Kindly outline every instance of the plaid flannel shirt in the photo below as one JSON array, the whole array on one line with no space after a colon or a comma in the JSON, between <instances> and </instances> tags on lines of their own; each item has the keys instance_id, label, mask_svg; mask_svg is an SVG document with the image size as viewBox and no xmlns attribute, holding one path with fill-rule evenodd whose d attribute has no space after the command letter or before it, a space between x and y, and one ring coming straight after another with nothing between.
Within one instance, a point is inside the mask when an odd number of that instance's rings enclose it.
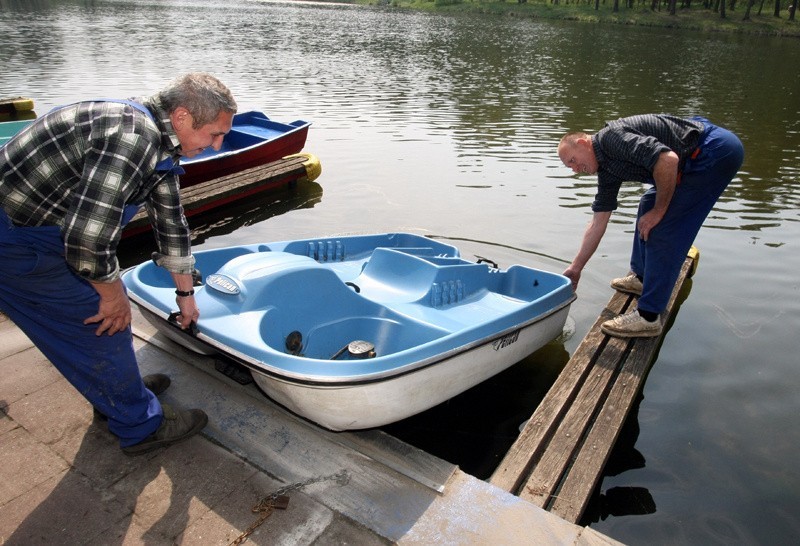
<instances>
[{"instance_id":1,"label":"plaid flannel shirt","mask_svg":"<svg viewBox=\"0 0 800 546\"><path fill-rule=\"evenodd\" d=\"M116 251L123 230L122 219L126 205L145 205L151 221L161 256L159 263L172 272L191 273L194 263L190 245L190 234L180 202L178 177L173 173L157 173L154 168L160 160L170 157L179 158L180 146L168 115L155 98L137 99L153 114L155 121L131 105L110 101L81 102L57 109L39 118L0 149L0 203L15 225L27 227L59 225L64 242L65 260L78 274L92 281L109 282L116 280L120 274Z\"/></svg>"}]
</instances>

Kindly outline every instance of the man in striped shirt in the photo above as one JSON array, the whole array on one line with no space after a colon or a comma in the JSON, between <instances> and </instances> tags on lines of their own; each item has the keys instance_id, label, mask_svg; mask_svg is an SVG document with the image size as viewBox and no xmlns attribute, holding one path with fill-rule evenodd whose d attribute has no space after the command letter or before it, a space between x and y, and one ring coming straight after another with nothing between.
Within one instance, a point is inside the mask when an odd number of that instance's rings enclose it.
<instances>
[{"instance_id":1,"label":"man in striped shirt","mask_svg":"<svg viewBox=\"0 0 800 546\"><path fill-rule=\"evenodd\" d=\"M598 190L592 206L593 218L586 230L578 253L564 273L576 289L583 269L597 248L605 232L612 212L618 207L617 197L623 181L635 181L653 185L641 197L636 220L629 275L612 281L612 288L639 296L637 309L603 323L600 327L605 334L620 337L651 337L660 335L662 329L660 315L665 309L684 260L704 220L743 162L744 148L736 135L700 117L686 119L670 115L648 114L629 117L610 122L594 135L579 132L567 133L558 145L559 159L578 174L598 174Z\"/></svg>"},{"instance_id":2,"label":"man in striped shirt","mask_svg":"<svg viewBox=\"0 0 800 546\"><path fill-rule=\"evenodd\" d=\"M141 379L132 344L130 303L124 291L116 251L125 223L144 205L152 223L159 250L154 257L170 273L175 284L181 328L189 327L200 316L193 295L193 265L189 230L180 202L177 163L181 156L192 157L208 147L219 149L237 108L229 89L212 75L192 72L175 80L153 97L132 100L109 100L81 102L58 108L37 119L0 149L0 307L91 404L101 416L107 417L109 430L119 437L122 450L136 455L181 440L201 431L208 419L202 410L176 410L160 403L155 396L169 385L169 377L159 374Z\"/></svg>"}]
</instances>

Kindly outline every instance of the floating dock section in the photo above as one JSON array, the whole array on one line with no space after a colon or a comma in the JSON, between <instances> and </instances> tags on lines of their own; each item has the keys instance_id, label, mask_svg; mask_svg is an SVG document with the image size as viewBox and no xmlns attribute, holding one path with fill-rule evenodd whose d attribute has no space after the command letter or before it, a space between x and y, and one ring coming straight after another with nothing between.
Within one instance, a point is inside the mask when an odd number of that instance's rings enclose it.
<instances>
[{"instance_id":1,"label":"floating dock section","mask_svg":"<svg viewBox=\"0 0 800 546\"><path fill-rule=\"evenodd\" d=\"M181 202L187 218L255 195L259 193L275 189L285 184L292 184L302 180L314 181L321 173L321 166L317 157L309 153L302 152L269 163L203 182L181 189ZM131 236L151 230L146 212L142 209L133 218L125 229L124 236Z\"/></svg>"},{"instance_id":2,"label":"floating dock section","mask_svg":"<svg viewBox=\"0 0 800 546\"><path fill-rule=\"evenodd\" d=\"M539 506L570 522L578 523L602 475L603 470L622 427L641 389L667 329L658 337L625 339L609 337L601 332L600 325L605 321L633 308L637 297L616 292L577 349L501 463L490 478L489 482ZM699 258L698 250L693 247L686 259L671 296L664 318L666 325L672 320L677 309L678 296L685 282L695 271Z\"/></svg>"}]
</instances>

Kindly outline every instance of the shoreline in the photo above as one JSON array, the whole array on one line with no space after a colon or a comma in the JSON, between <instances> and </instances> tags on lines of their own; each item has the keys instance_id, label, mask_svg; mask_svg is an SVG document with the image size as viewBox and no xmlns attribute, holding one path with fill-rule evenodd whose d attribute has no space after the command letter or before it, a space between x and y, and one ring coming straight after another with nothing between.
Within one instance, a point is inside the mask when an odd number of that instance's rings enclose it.
<instances>
[{"instance_id":1,"label":"shoreline","mask_svg":"<svg viewBox=\"0 0 800 546\"><path fill-rule=\"evenodd\" d=\"M724 20L718 13L698 5L691 8L678 8L675 15L670 15L665 7L658 11L653 11L646 7L639 6L631 8L620 6L618 12L613 12L611 5L603 4L596 11L593 4L562 4L554 5L545 1L535 0L520 4L516 2L460 2L448 0L354 0L355 4L417 10L448 14L467 13L482 14L543 20L558 20L602 24L614 24L660 28L673 28L691 31L732 33L781 37L800 38L800 15L796 15L794 21L788 20L788 11L782 10L779 17L774 17L772 5L757 14L757 4L751 9L750 20L743 20L745 10L741 5L735 10L728 9Z\"/></svg>"}]
</instances>

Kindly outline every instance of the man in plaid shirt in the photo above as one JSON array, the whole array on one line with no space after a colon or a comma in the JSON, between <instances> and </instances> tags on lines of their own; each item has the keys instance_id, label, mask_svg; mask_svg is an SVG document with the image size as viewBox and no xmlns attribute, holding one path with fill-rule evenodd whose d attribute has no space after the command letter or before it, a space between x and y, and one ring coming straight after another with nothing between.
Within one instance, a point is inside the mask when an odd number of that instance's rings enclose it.
<instances>
[{"instance_id":1,"label":"man in plaid shirt","mask_svg":"<svg viewBox=\"0 0 800 546\"><path fill-rule=\"evenodd\" d=\"M157 263L169 271L175 283L181 328L187 328L200 316L193 295L193 265L189 230L180 202L177 163L181 157L192 157L209 147L219 150L237 107L229 89L212 75L192 72L175 80L153 97L132 100L112 100L81 102L62 107L37 119L0 149L0 307L108 422L109 430L119 437L122 450L129 454L144 453L195 435L208 421L202 410L179 410L160 404L156 396L169 386L169 378L161 373L141 379L132 344L130 303L124 291L116 251L124 226L142 205L147 209L158 245Z\"/></svg>"},{"instance_id":2,"label":"man in plaid shirt","mask_svg":"<svg viewBox=\"0 0 800 546\"><path fill-rule=\"evenodd\" d=\"M653 185L643 195L639 204L631 257L631 275L612 280L611 286L619 291L639 295L637 309L602 323L601 330L606 334L618 337L652 337L660 335L662 328L659 316L665 309L685 258L703 222L742 164L744 156L743 144L733 133L700 117L686 119L665 114L645 114L614 120L592 136L579 131L564 135L558 147L559 159L576 173L598 174L598 191L592 207L593 218L586 230L578 253L564 273L576 289L582 270L597 248L604 234L612 212L618 207L617 196L623 181L636 181Z\"/></svg>"}]
</instances>

